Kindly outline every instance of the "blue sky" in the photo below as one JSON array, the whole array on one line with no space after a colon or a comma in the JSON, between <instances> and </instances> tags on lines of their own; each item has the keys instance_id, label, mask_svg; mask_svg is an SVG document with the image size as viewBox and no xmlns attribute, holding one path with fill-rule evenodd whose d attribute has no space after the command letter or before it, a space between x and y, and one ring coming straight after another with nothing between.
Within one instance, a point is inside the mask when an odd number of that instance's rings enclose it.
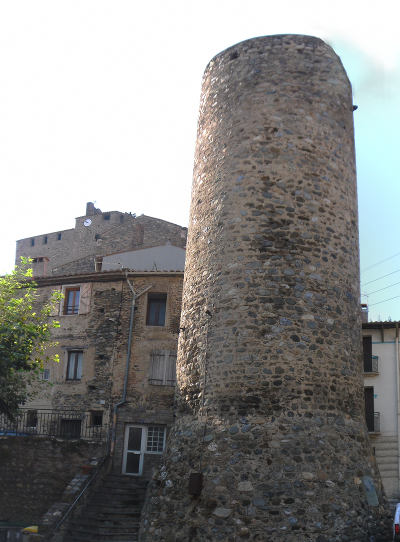
<instances>
[{"instance_id":1,"label":"blue sky","mask_svg":"<svg viewBox=\"0 0 400 542\"><path fill-rule=\"evenodd\" d=\"M383 0L371 10L364 2L339 0L333 3L310 0L280 2L249 0L245 3L232 0L175 1L155 0L151 2L125 1L22 1L0 3L0 67L2 78L0 89L0 167L2 182L0 273L13 267L16 239L74 227L74 217L84 215L86 201L95 201L103 211L118 210L154 216L187 226L198 108L202 73L209 60L220 51L242 40L261 35L291 33L315 35L327 41L340 56L353 85L354 101L359 107L355 114L361 249L361 270L400 253L397 241L400 220L397 205L400 190L397 174L399 170L398 129L400 118L400 49L395 0ZM400 295L400 285L387 287L400 281L400 254L362 273L362 284L375 280L362 288L362 293L369 294L370 318L400 319L400 298L383 303L386 299Z\"/></svg>"}]
</instances>

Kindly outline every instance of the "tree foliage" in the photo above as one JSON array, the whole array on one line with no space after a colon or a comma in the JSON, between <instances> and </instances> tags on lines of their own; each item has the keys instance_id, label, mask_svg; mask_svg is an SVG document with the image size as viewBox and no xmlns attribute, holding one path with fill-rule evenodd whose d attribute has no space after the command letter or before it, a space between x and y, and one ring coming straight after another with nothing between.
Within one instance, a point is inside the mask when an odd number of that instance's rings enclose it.
<instances>
[{"instance_id":1,"label":"tree foliage","mask_svg":"<svg viewBox=\"0 0 400 542\"><path fill-rule=\"evenodd\" d=\"M13 272L0 278L0 412L12 419L18 411L18 407L24 404L35 395L35 386L31 385L39 379L45 361L53 360L58 361L58 356L48 357L45 352L47 347L56 345L51 340L51 329L60 325L52 316L61 295L55 291L47 302L40 302L36 284L32 278L32 269L28 268L30 260L22 259L21 265L16 267Z\"/></svg>"}]
</instances>

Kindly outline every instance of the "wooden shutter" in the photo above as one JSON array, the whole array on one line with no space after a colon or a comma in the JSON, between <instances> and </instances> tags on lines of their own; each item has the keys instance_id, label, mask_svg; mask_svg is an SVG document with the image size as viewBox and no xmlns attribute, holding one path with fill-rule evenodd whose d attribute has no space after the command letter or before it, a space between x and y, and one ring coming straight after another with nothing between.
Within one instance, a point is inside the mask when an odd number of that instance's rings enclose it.
<instances>
[{"instance_id":1,"label":"wooden shutter","mask_svg":"<svg viewBox=\"0 0 400 542\"><path fill-rule=\"evenodd\" d=\"M85 283L80 286L80 295L79 314L88 314L90 310L91 292L92 284L90 283Z\"/></svg>"},{"instance_id":2,"label":"wooden shutter","mask_svg":"<svg viewBox=\"0 0 400 542\"><path fill-rule=\"evenodd\" d=\"M59 301L54 307L52 311L51 312L51 316L58 316L60 313L60 307L61 303ZM60 292L61 290L61 286L58 286L54 287L53 291Z\"/></svg>"},{"instance_id":3,"label":"wooden shutter","mask_svg":"<svg viewBox=\"0 0 400 542\"><path fill-rule=\"evenodd\" d=\"M167 351L165 373L165 385L175 386L176 380L176 367L177 355L177 351Z\"/></svg>"},{"instance_id":4,"label":"wooden shutter","mask_svg":"<svg viewBox=\"0 0 400 542\"><path fill-rule=\"evenodd\" d=\"M165 361L166 350L152 350L151 357L151 363L150 376L149 383L153 385L164 385Z\"/></svg>"}]
</instances>

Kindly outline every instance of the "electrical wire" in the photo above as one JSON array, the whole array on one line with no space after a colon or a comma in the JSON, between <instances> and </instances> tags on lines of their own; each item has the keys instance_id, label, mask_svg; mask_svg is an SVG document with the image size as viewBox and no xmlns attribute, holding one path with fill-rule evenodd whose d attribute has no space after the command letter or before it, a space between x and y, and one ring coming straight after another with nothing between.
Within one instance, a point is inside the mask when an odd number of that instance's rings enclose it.
<instances>
[{"instance_id":1,"label":"electrical wire","mask_svg":"<svg viewBox=\"0 0 400 542\"><path fill-rule=\"evenodd\" d=\"M396 270L396 271L390 273L386 275L385 275L373 280L361 285L361 287L365 286L371 283L386 277L390 275L395 273L400 272L400 270Z\"/></svg>"},{"instance_id":2,"label":"electrical wire","mask_svg":"<svg viewBox=\"0 0 400 542\"><path fill-rule=\"evenodd\" d=\"M400 297L400 295L398 296L397 296L390 298L386 300L381 301L373 304L367 305L370 307L384 302L389 301L393 299L398 298Z\"/></svg>"},{"instance_id":3,"label":"electrical wire","mask_svg":"<svg viewBox=\"0 0 400 542\"><path fill-rule=\"evenodd\" d=\"M371 269L376 266L389 260L399 255L400 255L400 253L396 253L398 254L392 255L392 256L374 264L365 268L361 270L361 273L367 270Z\"/></svg>"},{"instance_id":4,"label":"electrical wire","mask_svg":"<svg viewBox=\"0 0 400 542\"><path fill-rule=\"evenodd\" d=\"M383 290L399 284L400 284L400 282L396 283L392 285L388 286L373 292L368 293L367 295L371 295L375 293L379 292Z\"/></svg>"}]
</instances>

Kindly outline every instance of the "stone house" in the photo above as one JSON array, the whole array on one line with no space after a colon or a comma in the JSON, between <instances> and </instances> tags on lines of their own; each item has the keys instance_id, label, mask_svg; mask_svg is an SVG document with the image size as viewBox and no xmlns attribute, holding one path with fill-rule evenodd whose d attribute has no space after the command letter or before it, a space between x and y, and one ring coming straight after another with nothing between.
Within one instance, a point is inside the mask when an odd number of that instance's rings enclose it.
<instances>
[{"instance_id":1,"label":"stone house","mask_svg":"<svg viewBox=\"0 0 400 542\"><path fill-rule=\"evenodd\" d=\"M161 456L168 431L173 421L173 406L177 344L179 332L186 236L186 228L147 216L138 217L118 212L103 213L88 202L85 216L77 218L74 229L24 239L17 242L17 263L21 256L33 258L33 270L41 300L47 299L55 289L64 295L54 315L61 327L54 330L53 338L57 345L48 350L48 354L58 354L59 362L46 362L42 378L46 381L32 401L24 406L23 432L27 434L43 434L94 439L104 442L104 451L111 451L113 458L113 471L117 473L148 476Z\"/></svg>"},{"instance_id":2,"label":"stone house","mask_svg":"<svg viewBox=\"0 0 400 542\"><path fill-rule=\"evenodd\" d=\"M392 505L400 500L400 470L399 466L400 450L399 430L400 418L399 345L399 322L382 321L368 322L368 310L366 305L362 305L363 320L362 327L364 359L364 385L366 420L372 444L387 496Z\"/></svg>"}]
</instances>

